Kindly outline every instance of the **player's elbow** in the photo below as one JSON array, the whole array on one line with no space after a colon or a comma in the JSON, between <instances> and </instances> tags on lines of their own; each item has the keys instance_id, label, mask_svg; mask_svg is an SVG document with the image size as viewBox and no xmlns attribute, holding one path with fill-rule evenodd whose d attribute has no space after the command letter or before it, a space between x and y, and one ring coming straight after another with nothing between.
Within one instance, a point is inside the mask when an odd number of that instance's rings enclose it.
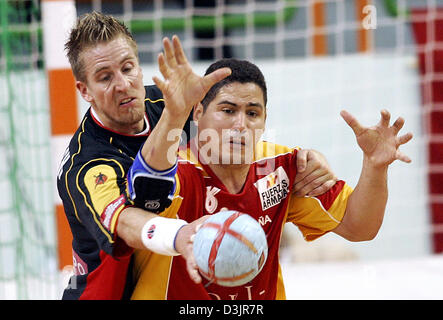
<instances>
[{"instance_id":1,"label":"player's elbow","mask_svg":"<svg viewBox=\"0 0 443 320\"><path fill-rule=\"evenodd\" d=\"M378 233L378 230L376 231L369 232L367 231L356 233L355 233L345 238L349 241L355 242L359 242L370 241L375 239Z\"/></svg>"},{"instance_id":2,"label":"player's elbow","mask_svg":"<svg viewBox=\"0 0 443 320\"><path fill-rule=\"evenodd\" d=\"M370 241L376 238L381 226L381 222L377 223L366 223L363 221L353 221L350 219L345 219L345 217L342 221L333 231L337 234L349 241L356 242Z\"/></svg>"}]
</instances>

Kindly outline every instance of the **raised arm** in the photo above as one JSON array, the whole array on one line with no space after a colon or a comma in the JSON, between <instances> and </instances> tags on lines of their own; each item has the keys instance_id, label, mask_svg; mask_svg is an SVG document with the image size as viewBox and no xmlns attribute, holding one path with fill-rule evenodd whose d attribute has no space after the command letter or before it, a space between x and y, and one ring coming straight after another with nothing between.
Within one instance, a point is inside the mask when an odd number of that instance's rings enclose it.
<instances>
[{"instance_id":1,"label":"raised arm","mask_svg":"<svg viewBox=\"0 0 443 320\"><path fill-rule=\"evenodd\" d=\"M187 262L187 266L190 277L197 283L201 281L192 252L192 244L191 237L196 231L196 227L208 217L205 216L189 224L184 220L162 217L138 208L143 208L158 213L170 205L174 195L177 152L183 127L194 105L201 101L209 89L217 82L229 75L231 71L227 68L218 70L204 77L195 74L187 60L177 36L173 36L172 42L167 38L163 38L164 53L160 53L158 57L159 69L164 78L153 77L154 82L162 92L165 102L165 107L156 126L137 155L128 174L128 187L130 196L136 207L125 209L126 213L121 215L117 233L131 246L137 248L146 248L157 253L169 255L182 254Z\"/></svg>"},{"instance_id":2,"label":"raised arm","mask_svg":"<svg viewBox=\"0 0 443 320\"><path fill-rule=\"evenodd\" d=\"M159 53L158 60L159 69L165 80L153 76L153 81L162 92L165 100L165 108L157 125L151 134L142 149L142 155L146 162L155 170L162 171L172 167L176 160L176 151L178 147L181 131L193 107L203 99L209 89L217 82L228 76L232 72L227 68L219 69L206 76L202 77L194 73L185 55L179 40L178 36L172 36L172 42L167 38L163 38L164 53Z\"/></svg>"},{"instance_id":3,"label":"raised arm","mask_svg":"<svg viewBox=\"0 0 443 320\"><path fill-rule=\"evenodd\" d=\"M383 221L388 194L387 181L388 167L393 161L398 160L405 162L410 163L411 159L403 153L399 151L399 147L412 139L412 132L401 136L397 136L404 123L404 119L400 117L390 127L390 113L386 110L381 110L381 119L376 126L368 127L363 126L358 122L356 118L346 111L342 111L341 115L346 122L352 129L356 137L359 146L363 152L363 162L361 174L357 185L348 200L346 211L342 221L333 231L338 234L351 241L358 241L371 240L376 236Z\"/></svg>"}]
</instances>

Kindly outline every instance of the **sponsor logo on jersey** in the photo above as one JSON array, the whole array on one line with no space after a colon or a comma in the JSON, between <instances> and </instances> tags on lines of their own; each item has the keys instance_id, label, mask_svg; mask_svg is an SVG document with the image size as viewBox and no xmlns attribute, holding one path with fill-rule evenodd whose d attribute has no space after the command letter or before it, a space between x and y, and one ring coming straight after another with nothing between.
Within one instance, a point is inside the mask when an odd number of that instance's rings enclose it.
<instances>
[{"instance_id":1,"label":"sponsor logo on jersey","mask_svg":"<svg viewBox=\"0 0 443 320\"><path fill-rule=\"evenodd\" d=\"M259 224L263 227L264 225L268 223L272 223L272 221L269 216L270 215L263 215L265 216L260 216L258 219Z\"/></svg>"},{"instance_id":2,"label":"sponsor logo on jersey","mask_svg":"<svg viewBox=\"0 0 443 320\"><path fill-rule=\"evenodd\" d=\"M263 211L268 209L280 203L284 199L286 198L289 192L289 179L284 169L280 166L273 172L258 180L254 185L257 189L259 194L262 206Z\"/></svg>"},{"instance_id":3,"label":"sponsor logo on jersey","mask_svg":"<svg viewBox=\"0 0 443 320\"><path fill-rule=\"evenodd\" d=\"M110 229L111 222L114 215L120 207L124 205L125 201L125 199L124 195L122 195L113 201L107 206L105 208L102 213L100 217L102 223L105 228Z\"/></svg>"},{"instance_id":4,"label":"sponsor logo on jersey","mask_svg":"<svg viewBox=\"0 0 443 320\"><path fill-rule=\"evenodd\" d=\"M108 177L104 174L103 174L100 172L99 174L95 176L94 174L95 182L95 187L99 186L97 185L101 185L103 184L107 181Z\"/></svg>"}]
</instances>

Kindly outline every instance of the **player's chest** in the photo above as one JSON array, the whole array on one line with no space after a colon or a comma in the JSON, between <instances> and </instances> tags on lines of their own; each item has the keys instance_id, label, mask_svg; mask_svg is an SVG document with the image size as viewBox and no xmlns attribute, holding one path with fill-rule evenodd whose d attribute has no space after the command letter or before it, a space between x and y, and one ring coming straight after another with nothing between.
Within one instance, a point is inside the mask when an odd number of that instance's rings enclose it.
<instances>
[{"instance_id":1,"label":"player's chest","mask_svg":"<svg viewBox=\"0 0 443 320\"><path fill-rule=\"evenodd\" d=\"M216 179L208 178L204 179L205 182L203 191L204 203L203 214L212 214L224 210L235 210L246 213L254 217L262 226L266 230L276 223L281 225L283 217L286 211L290 190L290 180L286 172L283 167L279 167L268 174L249 176L241 192L237 194L230 194Z\"/></svg>"}]
</instances>

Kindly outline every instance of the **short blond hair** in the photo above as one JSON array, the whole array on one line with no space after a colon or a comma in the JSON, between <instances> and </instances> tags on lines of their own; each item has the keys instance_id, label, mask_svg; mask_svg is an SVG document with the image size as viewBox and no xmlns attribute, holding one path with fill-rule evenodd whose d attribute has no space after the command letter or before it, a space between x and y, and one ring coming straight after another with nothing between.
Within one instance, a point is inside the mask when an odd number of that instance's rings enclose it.
<instances>
[{"instance_id":1,"label":"short blond hair","mask_svg":"<svg viewBox=\"0 0 443 320\"><path fill-rule=\"evenodd\" d=\"M121 36L127 39L128 43L134 50L137 57L138 57L138 52L136 43L132 35L124 24L110 15L106 15L95 11L78 17L76 25L71 31L69 39L65 44L65 49L74 75L77 80L85 82L86 78L84 71L84 66L81 57L81 53L94 46L101 43L106 43L116 39Z\"/></svg>"}]
</instances>

